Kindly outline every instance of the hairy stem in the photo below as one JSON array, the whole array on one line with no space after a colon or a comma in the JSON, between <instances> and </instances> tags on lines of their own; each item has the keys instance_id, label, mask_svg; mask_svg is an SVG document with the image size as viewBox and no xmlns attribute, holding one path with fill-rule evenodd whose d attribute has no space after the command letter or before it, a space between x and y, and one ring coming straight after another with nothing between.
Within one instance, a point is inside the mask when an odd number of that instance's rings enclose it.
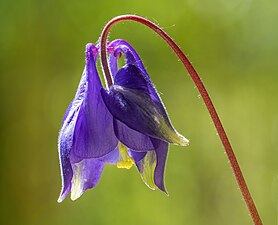
<instances>
[{"instance_id":1,"label":"hairy stem","mask_svg":"<svg viewBox=\"0 0 278 225\"><path fill-rule=\"evenodd\" d=\"M106 51L106 42L110 28L115 24L121 21L134 21L143 24L151 29L166 41L171 48L182 62L186 68L201 95L204 102L207 108L216 128L220 138L225 150L233 171L235 177L237 181L239 187L249 211L255 225L263 225L259 215L254 202L249 191L243 175L241 171L240 167L230 143L228 138L217 113L210 97L204 85L199 76L188 59L179 47L168 34L164 31L158 26L145 18L134 15L123 15L114 18L107 23L102 32L100 39L100 47L101 45L100 54L101 62L104 74L106 79L106 84L109 88L113 83L113 79L110 72L108 65Z\"/></svg>"}]
</instances>

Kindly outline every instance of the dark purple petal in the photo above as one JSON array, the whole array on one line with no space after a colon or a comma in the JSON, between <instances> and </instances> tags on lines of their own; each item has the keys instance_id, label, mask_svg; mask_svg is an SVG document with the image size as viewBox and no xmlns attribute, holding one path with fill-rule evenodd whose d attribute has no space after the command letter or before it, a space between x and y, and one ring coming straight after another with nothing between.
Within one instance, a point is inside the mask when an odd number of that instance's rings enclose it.
<instances>
[{"instance_id":1,"label":"dark purple petal","mask_svg":"<svg viewBox=\"0 0 278 225\"><path fill-rule=\"evenodd\" d=\"M164 174L166 163L167 156L168 152L168 143L152 138L152 141L155 147L156 159L157 164L156 165L154 173L154 182L157 187L161 190L167 194L167 192L164 183Z\"/></svg>"},{"instance_id":2,"label":"dark purple petal","mask_svg":"<svg viewBox=\"0 0 278 225\"><path fill-rule=\"evenodd\" d=\"M127 65L120 69L117 73L114 79L114 85L118 85L126 88L137 89L141 90L149 94L148 87L148 83L146 79L144 77L142 72L139 68L132 64L127 64Z\"/></svg>"},{"instance_id":3,"label":"dark purple petal","mask_svg":"<svg viewBox=\"0 0 278 225\"><path fill-rule=\"evenodd\" d=\"M101 93L104 101L111 114L117 119L129 127L145 135L160 139L167 142L184 146L188 145L188 140L178 133L171 124L165 109L163 105L160 101L156 101L152 99L146 87L146 82L141 71L135 66L129 64L120 69L115 77L115 84L111 86L109 91L102 89Z\"/></svg>"},{"instance_id":4,"label":"dark purple petal","mask_svg":"<svg viewBox=\"0 0 278 225\"><path fill-rule=\"evenodd\" d=\"M129 151L130 156L134 159L135 163L139 162L141 160L146 156L147 152L141 152L130 150Z\"/></svg>"},{"instance_id":5,"label":"dark purple petal","mask_svg":"<svg viewBox=\"0 0 278 225\"><path fill-rule=\"evenodd\" d=\"M76 127L74 131L74 138L73 136L74 145L71 154L71 162L77 162L84 158L97 158L105 155L114 150L118 142L114 134L112 116L107 109L102 99L100 92L102 85L97 72L96 65L93 55L92 45L88 45L86 53L86 64L79 88L78 94L79 93L83 93L80 98L80 94L76 95L76 101L80 100L82 103L80 107L79 114L76 123Z\"/></svg>"},{"instance_id":6,"label":"dark purple petal","mask_svg":"<svg viewBox=\"0 0 278 225\"><path fill-rule=\"evenodd\" d=\"M104 167L104 163L96 159L85 159L81 161L72 165L73 171L73 176L71 190L71 200L75 200L81 196L86 190L92 188L96 186L99 180Z\"/></svg>"},{"instance_id":7,"label":"dark purple petal","mask_svg":"<svg viewBox=\"0 0 278 225\"><path fill-rule=\"evenodd\" d=\"M138 67L142 72L144 77L147 82L147 87L149 91L150 95L153 100L160 101L161 103L161 100L146 70L141 59L135 50L129 43L124 40L115 40L109 44L110 49L114 49L114 54L112 53L110 56L110 67L113 68L117 68L117 58L115 55L119 55L119 52L123 52L125 54L126 60L126 64L132 64ZM115 69L111 70L111 71L114 77L116 74Z\"/></svg>"},{"instance_id":8,"label":"dark purple petal","mask_svg":"<svg viewBox=\"0 0 278 225\"><path fill-rule=\"evenodd\" d=\"M149 137L130 128L126 125L118 120L114 119L114 127L115 133L118 139L126 146L131 149L139 151L145 151L154 150L153 144L152 143Z\"/></svg>"}]
</instances>

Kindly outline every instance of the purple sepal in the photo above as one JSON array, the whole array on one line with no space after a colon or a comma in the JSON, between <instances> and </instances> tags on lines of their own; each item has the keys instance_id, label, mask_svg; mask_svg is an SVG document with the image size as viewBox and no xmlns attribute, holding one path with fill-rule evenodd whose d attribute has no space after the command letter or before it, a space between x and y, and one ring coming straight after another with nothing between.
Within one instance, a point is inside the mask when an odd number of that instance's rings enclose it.
<instances>
[{"instance_id":1,"label":"purple sepal","mask_svg":"<svg viewBox=\"0 0 278 225\"><path fill-rule=\"evenodd\" d=\"M118 139L127 147L136 151L145 151L154 150L154 148L149 136L147 136L134 130L130 128L126 125L120 121L116 119L114 119L114 127L115 133Z\"/></svg>"},{"instance_id":2,"label":"purple sepal","mask_svg":"<svg viewBox=\"0 0 278 225\"><path fill-rule=\"evenodd\" d=\"M168 195L164 183L164 176L165 170L169 144L163 141L152 138L152 142L155 147L156 157L157 164L154 173L154 180L155 184L157 187Z\"/></svg>"},{"instance_id":3,"label":"purple sepal","mask_svg":"<svg viewBox=\"0 0 278 225\"><path fill-rule=\"evenodd\" d=\"M116 149L112 151L106 155L102 157L101 157L97 159L105 163L106 164L117 164L117 163L119 159L119 151L117 147Z\"/></svg>"},{"instance_id":4,"label":"purple sepal","mask_svg":"<svg viewBox=\"0 0 278 225\"><path fill-rule=\"evenodd\" d=\"M62 201L71 189L71 184L73 177L77 174L74 174L72 166L85 159L97 158L105 156L116 148L118 141L114 133L113 124L113 118L103 102L100 92L102 86L96 70L96 56L97 48L92 44L88 44L86 47L86 65L74 99L69 106L65 114L59 136L58 143L60 162L62 177L62 190L58 201Z\"/></svg>"},{"instance_id":5,"label":"purple sepal","mask_svg":"<svg viewBox=\"0 0 278 225\"><path fill-rule=\"evenodd\" d=\"M94 60L92 45L87 45L86 54L86 64L82 79L81 81L80 88L84 94L81 99L78 97L82 102L80 109L79 115L76 122L76 128L74 131L74 145L72 151L71 158L72 162L77 162L81 159L86 158L97 158L105 155L114 150L117 145L117 140L114 134L112 116L107 109L103 102L100 92L102 85L97 72L95 58Z\"/></svg>"}]
</instances>

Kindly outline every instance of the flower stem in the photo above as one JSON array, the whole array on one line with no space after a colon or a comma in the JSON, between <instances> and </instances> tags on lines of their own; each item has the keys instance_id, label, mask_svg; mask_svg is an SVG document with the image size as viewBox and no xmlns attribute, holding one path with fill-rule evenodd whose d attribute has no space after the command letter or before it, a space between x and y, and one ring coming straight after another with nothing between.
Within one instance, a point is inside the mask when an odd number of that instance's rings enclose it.
<instances>
[{"instance_id":1,"label":"flower stem","mask_svg":"<svg viewBox=\"0 0 278 225\"><path fill-rule=\"evenodd\" d=\"M239 187L252 218L255 225L263 225L259 215L242 173L240 167L230 143L228 138L217 113L210 97L204 85L196 71L188 59L177 44L173 40L169 35L158 26L150 21L142 17L134 15L122 15L112 19L107 23L102 32L100 39L100 54L101 62L104 74L106 79L106 84L108 88L113 84L113 80L108 66L106 51L106 42L110 28L115 24L121 21L134 21L143 24L151 29L166 41L171 48L182 62L186 68L192 79L199 91L213 121L223 145L232 168Z\"/></svg>"}]
</instances>

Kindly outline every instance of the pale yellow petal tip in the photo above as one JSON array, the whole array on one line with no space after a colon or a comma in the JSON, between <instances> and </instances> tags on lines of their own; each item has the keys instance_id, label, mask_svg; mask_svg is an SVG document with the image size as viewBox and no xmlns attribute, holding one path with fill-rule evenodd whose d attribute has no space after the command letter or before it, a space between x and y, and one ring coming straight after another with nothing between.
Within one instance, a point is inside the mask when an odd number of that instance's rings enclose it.
<instances>
[{"instance_id":1,"label":"pale yellow petal tip","mask_svg":"<svg viewBox=\"0 0 278 225\"><path fill-rule=\"evenodd\" d=\"M81 196L83 193L83 191L81 190L72 190L71 195L71 200L74 201L81 197Z\"/></svg>"},{"instance_id":2,"label":"pale yellow petal tip","mask_svg":"<svg viewBox=\"0 0 278 225\"><path fill-rule=\"evenodd\" d=\"M189 146L189 140L182 136L182 139L181 146Z\"/></svg>"},{"instance_id":3,"label":"pale yellow petal tip","mask_svg":"<svg viewBox=\"0 0 278 225\"><path fill-rule=\"evenodd\" d=\"M142 179L144 183L150 190L154 191L158 189L159 188L155 185L154 180L154 170L156 163L155 163L153 168L149 171L145 171L145 173L140 174Z\"/></svg>"},{"instance_id":4,"label":"pale yellow petal tip","mask_svg":"<svg viewBox=\"0 0 278 225\"><path fill-rule=\"evenodd\" d=\"M178 140L176 143L173 143L181 146L188 146L189 144L189 140L183 136L179 134L178 135L179 139Z\"/></svg>"},{"instance_id":5,"label":"pale yellow petal tip","mask_svg":"<svg viewBox=\"0 0 278 225\"><path fill-rule=\"evenodd\" d=\"M145 184L150 190L154 191L158 189L156 186L152 186L148 184L148 183L143 180Z\"/></svg>"},{"instance_id":6,"label":"pale yellow petal tip","mask_svg":"<svg viewBox=\"0 0 278 225\"><path fill-rule=\"evenodd\" d=\"M77 163L73 165L73 177L71 183L72 183L71 190L71 200L73 200L73 201L77 199L83 194L84 190L84 184L85 180L83 178L83 165L82 161L79 163Z\"/></svg>"}]
</instances>

